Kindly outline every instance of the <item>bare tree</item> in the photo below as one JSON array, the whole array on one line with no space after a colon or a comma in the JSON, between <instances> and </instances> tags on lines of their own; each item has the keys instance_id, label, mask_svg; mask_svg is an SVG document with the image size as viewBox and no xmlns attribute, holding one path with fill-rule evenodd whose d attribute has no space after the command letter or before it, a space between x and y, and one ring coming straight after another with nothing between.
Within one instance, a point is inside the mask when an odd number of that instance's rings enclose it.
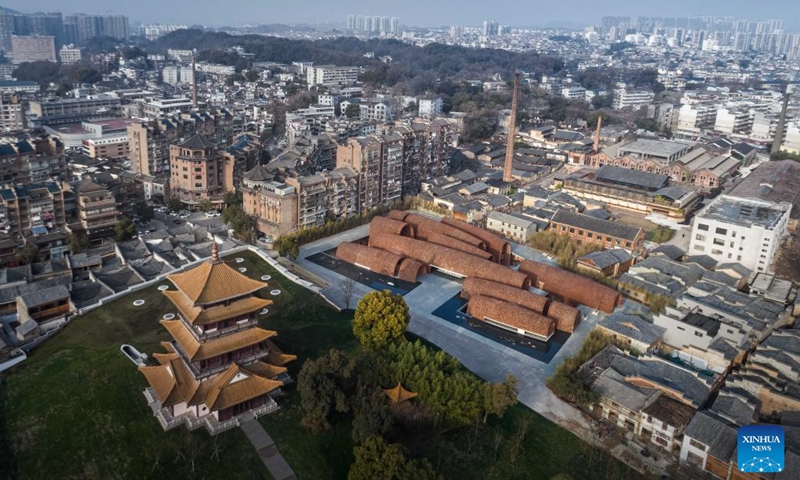
<instances>
[{"instance_id":1,"label":"bare tree","mask_svg":"<svg viewBox=\"0 0 800 480\"><path fill-rule=\"evenodd\" d=\"M501 445L504 439L502 433L498 432L493 436L492 440L492 444L494 451L495 457L495 461L497 461L498 452Z\"/></svg>"},{"instance_id":2,"label":"bare tree","mask_svg":"<svg viewBox=\"0 0 800 480\"><path fill-rule=\"evenodd\" d=\"M351 278L347 277L343 281L341 286L343 293L346 309L350 309L352 300L355 292L355 286L356 282Z\"/></svg>"},{"instance_id":3,"label":"bare tree","mask_svg":"<svg viewBox=\"0 0 800 480\"><path fill-rule=\"evenodd\" d=\"M519 455L521 454L523 450L522 445L526 436L530 423L530 417L524 415L519 421L517 430L513 436L511 441L512 443L510 450L510 458L513 465L515 465Z\"/></svg>"}]
</instances>

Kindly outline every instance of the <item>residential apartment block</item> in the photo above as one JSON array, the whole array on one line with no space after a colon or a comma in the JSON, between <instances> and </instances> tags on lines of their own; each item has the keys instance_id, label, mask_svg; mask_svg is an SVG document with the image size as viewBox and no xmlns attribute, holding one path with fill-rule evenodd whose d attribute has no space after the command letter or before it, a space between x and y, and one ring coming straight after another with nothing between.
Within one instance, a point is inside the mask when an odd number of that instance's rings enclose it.
<instances>
[{"instance_id":1,"label":"residential apartment block","mask_svg":"<svg viewBox=\"0 0 800 480\"><path fill-rule=\"evenodd\" d=\"M0 190L0 230L16 239L20 239L30 235L30 229L36 227L43 227L49 229L58 229L64 226L66 222L64 194L59 186L53 182L23 185L5 188Z\"/></svg>"},{"instance_id":2,"label":"residential apartment block","mask_svg":"<svg viewBox=\"0 0 800 480\"><path fill-rule=\"evenodd\" d=\"M190 207L196 207L202 200L208 200L214 203L222 203L222 197L226 192L234 190L233 183L233 165L222 156L217 149L216 145L201 134L196 133L187 140L177 145L170 145L170 195Z\"/></svg>"},{"instance_id":3,"label":"residential apartment block","mask_svg":"<svg viewBox=\"0 0 800 480\"><path fill-rule=\"evenodd\" d=\"M307 76L306 80L309 87L320 85L332 86L335 85L345 85L355 83L358 79L360 72L360 67L354 67L338 66L330 65L323 66L309 66L306 72Z\"/></svg>"},{"instance_id":4,"label":"residential apartment block","mask_svg":"<svg viewBox=\"0 0 800 480\"><path fill-rule=\"evenodd\" d=\"M690 249L691 254L701 254L708 255L720 262L736 261L752 271L766 272L771 270L771 265L782 240L786 234L792 204L742 199L724 195L714 200L697 214L693 222Z\"/></svg>"},{"instance_id":5,"label":"residential apartment block","mask_svg":"<svg viewBox=\"0 0 800 480\"><path fill-rule=\"evenodd\" d=\"M26 184L43 182L53 179L60 179L66 176L66 164L63 143L58 139L51 136L44 136L16 142L0 144L0 184Z\"/></svg>"}]
</instances>

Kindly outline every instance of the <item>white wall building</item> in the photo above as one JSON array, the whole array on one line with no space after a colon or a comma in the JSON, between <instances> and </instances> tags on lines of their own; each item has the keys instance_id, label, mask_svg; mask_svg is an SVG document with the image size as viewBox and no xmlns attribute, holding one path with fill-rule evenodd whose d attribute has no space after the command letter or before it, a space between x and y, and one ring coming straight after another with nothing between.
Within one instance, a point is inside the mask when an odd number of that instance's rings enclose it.
<instances>
[{"instance_id":1,"label":"white wall building","mask_svg":"<svg viewBox=\"0 0 800 480\"><path fill-rule=\"evenodd\" d=\"M71 65L80 62L82 58L81 49L72 45L65 45L60 48L59 55L60 60L63 65Z\"/></svg>"},{"instance_id":2,"label":"white wall building","mask_svg":"<svg viewBox=\"0 0 800 480\"><path fill-rule=\"evenodd\" d=\"M487 221L486 226L487 230L496 232L517 242L526 243L537 230L536 224L531 220L520 216L512 215L496 211L492 211L487 216Z\"/></svg>"},{"instance_id":3,"label":"white wall building","mask_svg":"<svg viewBox=\"0 0 800 480\"><path fill-rule=\"evenodd\" d=\"M419 117L428 119L432 119L442 115L443 103L442 99L437 97L432 99L419 99L418 109L418 113Z\"/></svg>"},{"instance_id":4,"label":"white wall building","mask_svg":"<svg viewBox=\"0 0 800 480\"><path fill-rule=\"evenodd\" d=\"M358 79L360 71L360 67L346 67L329 65L327 66L310 66L307 70L307 79L308 87L319 85L334 85L355 83Z\"/></svg>"},{"instance_id":5,"label":"white wall building","mask_svg":"<svg viewBox=\"0 0 800 480\"><path fill-rule=\"evenodd\" d=\"M579 86L575 87L566 87L561 90L561 95L565 98L569 100L582 99L586 99L586 90L582 87Z\"/></svg>"},{"instance_id":6,"label":"white wall building","mask_svg":"<svg viewBox=\"0 0 800 480\"><path fill-rule=\"evenodd\" d=\"M162 70L162 81L167 84L175 86L180 85L188 85L193 83L193 72L191 66L173 65L167 65Z\"/></svg>"},{"instance_id":7,"label":"white wall building","mask_svg":"<svg viewBox=\"0 0 800 480\"><path fill-rule=\"evenodd\" d=\"M621 89L614 90L613 106L614 110L619 110L630 107L636 109L640 108L649 104L654 99L654 93L651 91L644 91Z\"/></svg>"},{"instance_id":8,"label":"white wall building","mask_svg":"<svg viewBox=\"0 0 800 480\"><path fill-rule=\"evenodd\" d=\"M785 202L780 204L768 202L743 199L722 195L698 212L693 222L689 255L708 255L720 262L738 262L752 271L768 272L782 239L786 234L791 208L791 204Z\"/></svg>"}]
</instances>

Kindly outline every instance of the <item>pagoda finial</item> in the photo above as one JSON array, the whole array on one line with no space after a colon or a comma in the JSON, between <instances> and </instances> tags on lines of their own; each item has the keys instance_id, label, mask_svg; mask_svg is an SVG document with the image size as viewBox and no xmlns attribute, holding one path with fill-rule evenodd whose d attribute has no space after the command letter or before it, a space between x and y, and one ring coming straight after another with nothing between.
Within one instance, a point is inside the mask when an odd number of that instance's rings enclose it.
<instances>
[{"instance_id":1,"label":"pagoda finial","mask_svg":"<svg viewBox=\"0 0 800 480\"><path fill-rule=\"evenodd\" d=\"M211 256L211 263L215 263L219 261L219 255L217 242L214 240L212 241Z\"/></svg>"}]
</instances>

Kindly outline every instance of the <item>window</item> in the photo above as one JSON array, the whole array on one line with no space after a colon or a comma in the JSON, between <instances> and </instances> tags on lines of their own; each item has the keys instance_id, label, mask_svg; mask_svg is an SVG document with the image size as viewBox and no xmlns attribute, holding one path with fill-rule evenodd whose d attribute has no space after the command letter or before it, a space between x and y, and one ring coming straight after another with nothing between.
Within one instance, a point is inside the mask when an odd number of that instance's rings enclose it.
<instances>
[{"instance_id":1,"label":"window","mask_svg":"<svg viewBox=\"0 0 800 480\"><path fill-rule=\"evenodd\" d=\"M582 230L578 230L578 235L584 236L582 235L584 235L584 231Z\"/></svg>"},{"instance_id":2,"label":"window","mask_svg":"<svg viewBox=\"0 0 800 480\"><path fill-rule=\"evenodd\" d=\"M715 231L716 234L725 235L727 235L727 229L717 227Z\"/></svg>"},{"instance_id":3,"label":"window","mask_svg":"<svg viewBox=\"0 0 800 480\"><path fill-rule=\"evenodd\" d=\"M704 241L706 240L706 236L701 234L696 234L695 239L699 241Z\"/></svg>"},{"instance_id":4,"label":"window","mask_svg":"<svg viewBox=\"0 0 800 480\"><path fill-rule=\"evenodd\" d=\"M698 251L705 251L705 246L701 245L695 245L693 248Z\"/></svg>"},{"instance_id":5,"label":"window","mask_svg":"<svg viewBox=\"0 0 800 480\"><path fill-rule=\"evenodd\" d=\"M734 237L734 239L737 235L737 234L734 230L732 233L732 237Z\"/></svg>"},{"instance_id":6,"label":"window","mask_svg":"<svg viewBox=\"0 0 800 480\"><path fill-rule=\"evenodd\" d=\"M593 237L593 233L589 232L588 231L586 235L588 237L586 238L592 239Z\"/></svg>"},{"instance_id":7,"label":"window","mask_svg":"<svg viewBox=\"0 0 800 480\"><path fill-rule=\"evenodd\" d=\"M722 239L716 238L712 241L714 245L723 246L725 245L725 241Z\"/></svg>"},{"instance_id":8,"label":"window","mask_svg":"<svg viewBox=\"0 0 800 480\"><path fill-rule=\"evenodd\" d=\"M723 254L722 250L716 249L712 249L711 253L714 255L721 255Z\"/></svg>"},{"instance_id":9,"label":"window","mask_svg":"<svg viewBox=\"0 0 800 480\"><path fill-rule=\"evenodd\" d=\"M695 330L694 335L701 338L703 337L703 333L696 331Z\"/></svg>"},{"instance_id":10,"label":"window","mask_svg":"<svg viewBox=\"0 0 800 480\"><path fill-rule=\"evenodd\" d=\"M698 449L705 451L707 447L703 444L689 437L689 441L690 445Z\"/></svg>"},{"instance_id":11,"label":"window","mask_svg":"<svg viewBox=\"0 0 800 480\"><path fill-rule=\"evenodd\" d=\"M629 242L625 242L625 247L627 248L631 248L631 242L627 241Z\"/></svg>"},{"instance_id":12,"label":"window","mask_svg":"<svg viewBox=\"0 0 800 480\"><path fill-rule=\"evenodd\" d=\"M708 231L709 230L709 226L706 224L698 224L697 226L698 230L704 231Z\"/></svg>"},{"instance_id":13,"label":"window","mask_svg":"<svg viewBox=\"0 0 800 480\"><path fill-rule=\"evenodd\" d=\"M681 331L685 331L685 328L683 327L678 326L677 329Z\"/></svg>"},{"instance_id":14,"label":"window","mask_svg":"<svg viewBox=\"0 0 800 480\"><path fill-rule=\"evenodd\" d=\"M574 228L570 228L569 231L569 233L573 234L575 233L575 229Z\"/></svg>"},{"instance_id":15,"label":"window","mask_svg":"<svg viewBox=\"0 0 800 480\"><path fill-rule=\"evenodd\" d=\"M737 261L741 261L742 257L743 256L739 255L737 257Z\"/></svg>"}]
</instances>

